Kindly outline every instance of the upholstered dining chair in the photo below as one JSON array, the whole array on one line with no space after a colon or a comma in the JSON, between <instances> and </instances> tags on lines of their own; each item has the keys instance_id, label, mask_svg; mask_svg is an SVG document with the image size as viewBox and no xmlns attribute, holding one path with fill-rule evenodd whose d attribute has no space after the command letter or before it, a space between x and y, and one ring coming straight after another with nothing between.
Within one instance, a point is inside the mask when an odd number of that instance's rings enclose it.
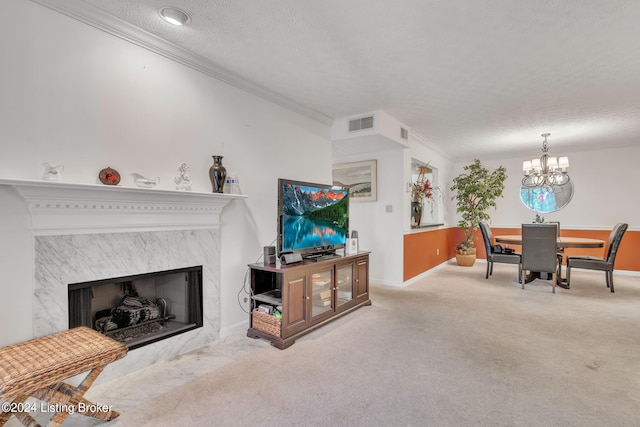
<instances>
[{"instance_id":1,"label":"upholstered dining chair","mask_svg":"<svg viewBox=\"0 0 640 427\"><path fill-rule=\"evenodd\" d=\"M562 278L562 267L564 255L564 248L559 248L558 246L557 250L558 264L558 278ZM560 237L560 222L558 221L550 221L547 223L556 224L557 226L557 237Z\"/></svg>"},{"instance_id":2,"label":"upholstered dining chair","mask_svg":"<svg viewBox=\"0 0 640 427\"><path fill-rule=\"evenodd\" d=\"M486 279L492 274L494 262L510 264L518 264L518 277L521 278L521 268L520 270L521 257L519 253L508 254L494 251L492 232L488 224L484 222L480 222L480 227L484 242L487 256L487 264Z\"/></svg>"},{"instance_id":3,"label":"upholstered dining chair","mask_svg":"<svg viewBox=\"0 0 640 427\"><path fill-rule=\"evenodd\" d=\"M570 274L572 268L578 268L605 271L607 286L613 294L614 290L613 279L614 264L620 243L628 227L627 223L619 223L614 226L604 247L604 257L586 256L571 256L567 258L567 287L570 288Z\"/></svg>"},{"instance_id":4,"label":"upholstered dining chair","mask_svg":"<svg viewBox=\"0 0 640 427\"><path fill-rule=\"evenodd\" d=\"M555 293L558 260L557 253L557 224L548 223L544 224L522 224L522 250L521 277L522 289L525 289L525 277L527 271L552 274L552 292Z\"/></svg>"}]
</instances>

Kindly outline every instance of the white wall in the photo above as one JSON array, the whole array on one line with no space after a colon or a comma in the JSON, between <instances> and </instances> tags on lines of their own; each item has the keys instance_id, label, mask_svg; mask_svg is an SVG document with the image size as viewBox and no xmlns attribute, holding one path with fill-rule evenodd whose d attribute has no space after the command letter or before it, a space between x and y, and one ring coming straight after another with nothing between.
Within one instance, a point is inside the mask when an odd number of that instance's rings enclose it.
<instances>
[{"instance_id":1,"label":"white wall","mask_svg":"<svg viewBox=\"0 0 640 427\"><path fill-rule=\"evenodd\" d=\"M432 184L440 188L440 192L442 199L441 209L443 209L444 227L455 225L455 205L452 205L449 189L451 185L453 176L453 164L450 159L430 144L427 140L420 136L414 134L411 138L411 148L405 152L405 182L411 182L411 159L414 158L437 169L437 180ZM408 212L403 219L404 230L409 230L411 226L411 220L410 215ZM406 191L406 183L405 186L405 206L410 206L411 198L410 192Z\"/></svg>"},{"instance_id":2,"label":"white wall","mask_svg":"<svg viewBox=\"0 0 640 427\"><path fill-rule=\"evenodd\" d=\"M123 185L132 185L128 173L137 172L149 177L160 176L159 188L172 189L177 166L183 161L190 165L194 191L211 191L207 170L212 163L211 154L221 154L228 171L238 174L242 191L250 197L244 201L235 201L225 208L222 217L222 333L245 327L248 317L239 306L236 296L242 286L247 264L255 262L262 253L262 247L272 242L276 235L277 177L283 177L314 182L331 182L331 146L328 127L120 39L29 1L5 0L2 13L15 17L0 28L0 49L3 53L0 107L0 178L40 179L43 161L65 164L64 181L95 184L98 170L109 165L122 173ZM12 190L0 187L0 268L3 273L0 289L4 301L0 316L0 345L30 338L32 333L30 297L33 292L31 269L30 237L25 218L26 208Z\"/></svg>"},{"instance_id":3,"label":"white wall","mask_svg":"<svg viewBox=\"0 0 640 427\"><path fill-rule=\"evenodd\" d=\"M570 162L569 174L574 184L574 196L570 203L563 209L557 212L543 215L546 220L560 221L562 228L599 229L610 229L618 222L627 222L630 229L640 229L640 200L637 196L637 161L640 157L640 146L577 152L558 152L557 155L568 155ZM522 162L527 156L495 160L481 159L484 166L491 170L503 165L507 170L508 179L505 184L504 197L497 200L496 209L490 211L492 225L500 227L519 227L521 223L533 221L535 213L524 206L519 198L519 190L522 177ZM455 164L456 175L462 171L463 164ZM555 151L551 148L552 156Z\"/></svg>"},{"instance_id":4,"label":"white wall","mask_svg":"<svg viewBox=\"0 0 640 427\"><path fill-rule=\"evenodd\" d=\"M370 282L394 286L402 284L403 264L402 265L404 201L403 184L404 177L402 173L404 149L393 149L385 151L352 155L338 158L334 158L334 163L339 163L372 160L377 160L377 201L365 202L350 202L349 213L349 226L351 230L358 230L359 246L361 250L371 251L370 260ZM391 212L386 212L386 206L391 206Z\"/></svg>"},{"instance_id":5,"label":"white wall","mask_svg":"<svg viewBox=\"0 0 640 427\"><path fill-rule=\"evenodd\" d=\"M422 137L411 135L408 149L399 148L391 150L357 154L334 158L334 163L351 162L376 159L377 165L378 199L374 202L350 203L350 228L358 230L361 249L371 251L370 278L373 283L399 287L403 285L404 233L411 232L410 221L410 194L407 190L407 185L411 180L411 157L415 158L438 169L438 185L443 189L445 226L451 226L451 205L448 190L452 174L452 162L432 147ZM392 212L386 212L387 206L391 206Z\"/></svg>"}]
</instances>

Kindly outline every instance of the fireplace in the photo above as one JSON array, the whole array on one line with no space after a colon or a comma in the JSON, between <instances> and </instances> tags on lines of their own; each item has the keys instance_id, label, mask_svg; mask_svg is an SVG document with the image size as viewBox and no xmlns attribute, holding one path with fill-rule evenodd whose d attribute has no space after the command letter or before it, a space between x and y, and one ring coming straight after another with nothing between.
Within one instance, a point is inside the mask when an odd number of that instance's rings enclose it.
<instances>
[{"instance_id":1,"label":"fireplace","mask_svg":"<svg viewBox=\"0 0 640 427\"><path fill-rule=\"evenodd\" d=\"M78 283L68 284L69 328L80 326L88 326L108 336L126 344L131 349L141 347L203 326L202 291L202 265L193 267Z\"/></svg>"},{"instance_id":2,"label":"fireplace","mask_svg":"<svg viewBox=\"0 0 640 427\"><path fill-rule=\"evenodd\" d=\"M204 192L145 189L134 187L21 180L0 179L0 187L9 186L16 192L15 204L27 213L31 248L25 258L31 257L31 271L25 275L32 277L31 307L30 320L34 338L69 329L69 284L100 282L106 278L129 278L144 274L177 270L201 266L201 281L202 327L196 327L160 340L152 340L128 353L126 357L109 365L98 381L104 382L190 351L219 339L221 334L221 227L220 216L224 207L234 200L243 199L247 196ZM197 320L186 320L186 324L199 324ZM92 318L92 313L83 316Z\"/></svg>"}]
</instances>

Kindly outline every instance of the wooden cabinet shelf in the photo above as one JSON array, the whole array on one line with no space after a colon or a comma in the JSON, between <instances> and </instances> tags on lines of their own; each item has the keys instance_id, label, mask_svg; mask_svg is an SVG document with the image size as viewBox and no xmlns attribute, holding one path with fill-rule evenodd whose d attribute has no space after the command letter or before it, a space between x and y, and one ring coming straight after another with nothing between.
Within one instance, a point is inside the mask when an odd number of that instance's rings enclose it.
<instances>
[{"instance_id":1,"label":"wooden cabinet shelf","mask_svg":"<svg viewBox=\"0 0 640 427\"><path fill-rule=\"evenodd\" d=\"M276 306L282 304L282 299L278 296L280 291L271 291L265 293L252 296L252 300L265 303Z\"/></svg>"},{"instance_id":2,"label":"wooden cabinet shelf","mask_svg":"<svg viewBox=\"0 0 640 427\"><path fill-rule=\"evenodd\" d=\"M284 349L293 344L298 337L362 306L370 305L368 272L369 260L369 252L362 252L357 254L316 261L306 261L296 264L283 266L279 264L250 264L252 293L250 327L247 333L248 337L268 339L277 348ZM281 317L274 314L267 318L264 313L254 314L260 305L267 309L272 313L280 313Z\"/></svg>"}]
</instances>

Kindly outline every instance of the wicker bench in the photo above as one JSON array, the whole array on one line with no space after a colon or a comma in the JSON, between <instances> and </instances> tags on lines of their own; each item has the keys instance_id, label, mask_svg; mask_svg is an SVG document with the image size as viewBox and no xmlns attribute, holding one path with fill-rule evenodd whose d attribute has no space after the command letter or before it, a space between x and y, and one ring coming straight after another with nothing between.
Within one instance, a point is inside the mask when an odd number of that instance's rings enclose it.
<instances>
[{"instance_id":1,"label":"wicker bench","mask_svg":"<svg viewBox=\"0 0 640 427\"><path fill-rule=\"evenodd\" d=\"M3 426L13 414L26 426L40 426L28 412L36 406L26 402L29 397L34 397L44 402L36 407L54 413L48 426L58 426L72 413L77 413L108 421L120 416L107 405L97 405L83 398L85 393L108 364L125 356L127 352L127 346L86 327L79 327L65 331L0 348L0 401L2 408L0 415L0 426ZM78 387L67 384L61 381L88 371L90 371Z\"/></svg>"}]
</instances>

